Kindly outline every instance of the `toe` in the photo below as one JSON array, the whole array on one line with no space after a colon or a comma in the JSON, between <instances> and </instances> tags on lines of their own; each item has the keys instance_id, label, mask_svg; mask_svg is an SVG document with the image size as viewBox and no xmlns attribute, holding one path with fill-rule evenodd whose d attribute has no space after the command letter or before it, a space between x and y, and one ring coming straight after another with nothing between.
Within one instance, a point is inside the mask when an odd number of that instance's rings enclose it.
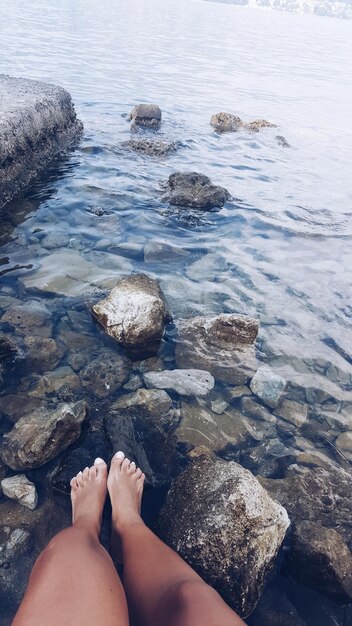
<instances>
[{"instance_id":1,"label":"toe","mask_svg":"<svg viewBox=\"0 0 352 626\"><path fill-rule=\"evenodd\" d=\"M89 476L89 469L87 466L83 471L83 480L86 481L87 481L87 480Z\"/></svg>"},{"instance_id":2,"label":"toe","mask_svg":"<svg viewBox=\"0 0 352 626\"><path fill-rule=\"evenodd\" d=\"M84 483L82 470L77 474L76 479L76 480L78 487L83 487Z\"/></svg>"},{"instance_id":3,"label":"toe","mask_svg":"<svg viewBox=\"0 0 352 626\"><path fill-rule=\"evenodd\" d=\"M139 479L142 475L142 470L138 467L136 470L135 474L137 479Z\"/></svg>"},{"instance_id":4,"label":"toe","mask_svg":"<svg viewBox=\"0 0 352 626\"><path fill-rule=\"evenodd\" d=\"M77 482L76 477L75 477L71 479L70 484L71 489L77 489Z\"/></svg>"},{"instance_id":5,"label":"toe","mask_svg":"<svg viewBox=\"0 0 352 626\"><path fill-rule=\"evenodd\" d=\"M123 461L121 468L122 471L124 472L128 472L130 465L130 460L126 458Z\"/></svg>"},{"instance_id":6,"label":"toe","mask_svg":"<svg viewBox=\"0 0 352 626\"><path fill-rule=\"evenodd\" d=\"M96 474L98 479L105 479L106 481L107 471L107 466L104 460L100 458L96 458L94 462L94 466L96 470Z\"/></svg>"},{"instance_id":7,"label":"toe","mask_svg":"<svg viewBox=\"0 0 352 626\"><path fill-rule=\"evenodd\" d=\"M134 474L136 470L137 468L136 469L136 464L133 460L130 464L130 469Z\"/></svg>"},{"instance_id":8,"label":"toe","mask_svg":"<svg viewBox=\"0 0 352 626\"><path fill-rule=\"evenodd\" d=\"M113 467L121 467L122 464L125 458L125 454L121 451L118 451L114 456L112 459L111 463Z\"/></svg>"},{"instance_id":9,"label":"toe","mask_svg":"<svg viewBox=\"0 0 352 626\"><path fill-rule=\"evenodd\" d=\"M94 465L89 468L88 476L88 480L91 482L96 479L97 475L97 470L95 465Z\"/></svg>"}]
</instances>

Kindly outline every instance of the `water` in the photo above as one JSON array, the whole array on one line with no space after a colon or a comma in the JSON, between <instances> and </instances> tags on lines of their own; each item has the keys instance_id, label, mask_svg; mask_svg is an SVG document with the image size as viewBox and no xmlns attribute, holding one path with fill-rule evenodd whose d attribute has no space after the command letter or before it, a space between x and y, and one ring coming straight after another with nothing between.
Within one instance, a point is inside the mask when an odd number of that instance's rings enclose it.
<instances>
[{"instance_id":1,"label":"water","mask_svg":"<svg viewBox=\"0 0 352 626\"><path fill-rule=\"evenodd\" d=\"M0 295L45 301L56 314L55 337L62 332L67 312L85 312L86 300L81 294L72 299L27 293L21 287L21 279L56 250L69 248L107 271L114 269L118 275L141 270L159 280L175 318L231 311L260 318L258 358L289 375L315 376L313 387L333 383L339 391L350 392L352 377L350 330L352 271L352 220L350 90L352 75L351 22L326 18L274 12L203 1L137 0L116 2L89 0L51 2L47 0L2 0L0 7L1 72L60 84L71 93L79 117L84 122L85 134L79 146L55 164L27 194L2 214L2 279ZM235 199L218 213L192 214L170 210L160 196L160 184L174 171L200 171L228 189ZM149 158L122 150L121 143L131 137L125 115L139 102L158 102L164 114L160 137L182 142L179 151L166 158ZM241 133L217 135L208 124L212 113L230 111L247 121L262 117L278 124L278 129L265 129L257 134ZM189 254L176 262L148 262L143 255L144 244L156 240L188 250ZM329 405L318 409L310 396L310 414L313 422L320 411L348 412L350 404L329 396ZM87 315L87 331L96 341L94 351L106 340ZM330 444L320 449L328 459L347 464ZM275 135L284 135L291 148L279 146ZM101 217L92 214L98 207L108 213ZM332 444L338 433L326 433ZM32 383L26 379L21 388L28 389Z\"/></svg>"}]
</instances>

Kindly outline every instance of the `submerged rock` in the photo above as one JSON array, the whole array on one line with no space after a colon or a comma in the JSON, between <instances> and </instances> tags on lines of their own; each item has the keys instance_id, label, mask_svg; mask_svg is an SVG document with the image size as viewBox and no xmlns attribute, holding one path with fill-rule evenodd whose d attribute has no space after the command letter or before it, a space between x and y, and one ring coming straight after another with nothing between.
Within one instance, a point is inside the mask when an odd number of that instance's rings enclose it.
<instances>
[{"instance_id":1,"label":"submerged rock","mask_svg":"<svg viewBox=\"0 0 352 626\"><path fill-rule=\"evenodd\" d=\"M106 298L93 306L92 311L107 333L128 349L132 351L146 351L151 354L156 353L164 331L164 326L170 319L166 306L164 296L157 282L144 274L135 274L121 280Z\"/></svg>"},{"instance_id":2,"label":"submerged rock","mask_svg":"<svg viewBox=\"0 0 352 626\"><path fill-rule=\"evenodd\" d=\"M65 400L71 399L75 392L80 388L81 384L79 376L68 366L62 366L37 378L36 384L29 393L29 396L36 398L44 398L53 394L60 399Z\"/></svg>"},{"instance_id":3,"label":"submerged rock","mask_svg":"<svg viewBox=\"0 0 352 626\"><path fill-rule=\"evenodd\" d=\"M215 382L211 374L207 371L195 369L180 369L176 370L165 370L161 372L150 372L144 374L144 382L149 387L160 389L165 389L173 391L181 395L190 396L205 396L213 389Z\"/></svg>"},{"instance_id":4,"label":"submerged rock","mask_svg":"<svg viewBox=\"0 0 352 626\"><path fill-rule=\"evenodd\" d=\"M346 432L340 434L335 441L335 445L338 450L348 461L352 462L352 432Z\"/></svg>"},{"instance_id":5,"label":"submerged rock","mask_svg":"<svg viewBox=\"0 0 352 626\"><path fill-rule=\"evenodd\" d=\"M290 400L283 400L274 412L274 414L282 418L297 427L301 427L308 419L308 405L300 403Z\"/></svg>"},{"instance_id":6,"label":"submerged rock","mask_svg":"<svg viewBox=\"0 0 352 626\"><path fill-rule=\"evenodd\" d=\"M135 152L149 156L160 157L168 156L171 153L176 151L178 147L176 142L165 141L161 140L141 139L132 139L122 143L122 147L132 150Z\"/></svg>"},{"instance_id":7,"label":"submerged rock","mask_svg":"<svg viewBox=\"0 0 352 626\"><path fill-rule=\"evenodd\" d=\"M278 144L282 147L288 148L292 147L290 145L284 136L278 135L274 138L276 138Z\"/></svg>"},{"instance_id":8,"label":"submerged rock","mask_svg":"<svg viewBox=\"0 0 352 626\"><path fill-rule=\"evenodd\" d=\"M4 435L0 453L1 458L5 464L15 470L22 470L38 467L46 463L80 437L81 425L87 414L88 407L85 401L80 401L75 404L63 404L53 411L44 407L20 419L9 433Z\"/></svg>"},{"instance_id":9,"label":"submerged rock","mask_svg":"<svg viewBox=\"0 0 352 626\"><path fill-rule=\"evenodd\" d=\"M26 336L28 335L32 335L44 337L50 337L52 330L51 314L45 305L37 301L33 300L20 305L16 305L9 308L0 320L3 323L9 324L16 333Z\"/></svg>"},{"instance_id":10,"label":"submerged rock","mask_svg":"<svg viewBox=\"0 0 352 626\"><path fill-rule=\"evenodd\" d=\"M257 368L254 346L259 326L257 320L247 317L230 314L223 314L213 317L197 317L186 320L180 320L177 324L176 362L179 367L190 367L202 369L208 371L217 379L235 385L242 385L252 378Z\"/></svg>"},{"instance_id":11,"label":"submerged rock","mask_svg":"<svg viewBox=\"0 0 352 626\"><path fill-rule=\"evenodd\" d=\"M171 205L180 207L207 210L211 210L215 208L222 208L226 202L230 199L230 195L228 191L222 187L213 185L210 179L206 176L195 172L187 173L177 172L169 176L168 183L168 190L165 197Z\"/></svg>"},{"instance_id":12,"label":"submerged rock","mask_svg":"<svg viewBox=\"0 0 352 626\"><path fill-rule=\"evenodd\" d=\"M164 390L154 389L138 389L134 392L123 396L113 403L111 407L112 410L117 410L120 415L148 417L146 418L154 420L157 422L165 418L172 405L172 401L170 397Z\"/></svg>"},{"instance_id":13,"label":"submerged rock","mask_svg":"<svg viewBox=\"0 0 352 626\"><path fill-rule=\"evenodd\" d=\"M286 386L286 380L282 377L274 372L271 368L265 365L260 367L255 374L250 384L250 388L254 394L260 398L266 405L272 408L277 407L281 399Z\"/></svg>"},{"instance_id":14,"label":"submerged rock","mask_svg":"<svg viewBox=\"0 0 352 626\"><path fill-rule=\"evenodd\" d=\"M285 509L272 500L253 475L234 462L228 462L203 456L195 460L173 483L158 521L158 531L162 538L174 549L199 573L201 577L218 591L229 605L233 607L241 616L246 617L254 608L262 592L265 576L272 568L289 524L289 520Z\"/></svg>"},{"instance_id":15,"label":"submerged rock","mask_svg":"<svg viewBox=\"0 0 352 626\"><path fill-rule=\"evenodd\" d=\"M134 126L140 126L155 129L159 128L161 121L162 115L161 110L159 106L155 104L142 104L135 106L128 116L128 121L132 121Z\"/></svg>"},{"instance_id":16,"label":"submerged rock","mask_svg":"<svg viewBox=\"0 0 352 626\"><path fill-rule=\"evenodd\" d=\"M63 150L82 132L83 126L76 116L70 95L60 87L36 81L0 75L0 165L1 171L0 194L0 206L8 202L22 191L50 162L56 154Z\"/></svg>"},{"instance_id":17,"label":"submerged rock","mask_svg":"<svg viewBox=\"0 0 352 626\"><path fill-rule=\"evenodd\" d=\"M220 112L220 113L212 115L210 122L211 126L219 133L226 132L234 132L238 130L243 129L248 130L254 132L258 132L262 128L269 127L274 128L278 127L276 125L264 119L258 119L251 122L243 122L241 118L230 113Z\"/></svg>"},{"instance_id":18,"label":"submerged rock","mask_svg":"<svg viewBox=\"0 0 352 626\"><path fill-rule=\"evenodd\" d=\"M38 502L38 498L35 485L27 479L24 474L21 474L6 478L1 481L1 487L4 495L18 502L23 506L31 510L35 509Z\"/></svg>"},{"instance_id":19,"label":"submerged rock","mask_svg":"<svg viewBox=\"0 0 352 626\"><path fill-rule=\"evenodd\" d=\"M264 119L258 119L251 122L247 123L244 124L244 128L251 131L256 132L260 132L258 131L262 128L270 127L268 128L274 128L278 127L274 124Z\"/></svg>"},{"instance_id":20,"label":"submerged rock","mask_svg":"<svg viewBox=\"0 0 352 626\"><path fill-rule=\"evenodd\" d=\"M97 358L92 360L80 373L81 378L84 388L89 392L100 398L107 397L112 394L118 389L127 381L129 370L127 362L121 355L109 351L107 352L102 352Z\"/></svg>"},{"instance_id":21,"label":"submerged rock","mask_svg":"<svg viewBox=\"0 0 352 626\"><path fill-rule=\"evenodd\" d=\"M24 338L25 358L24 368L29 373L34 372L39 373L55 369L61 360L65 353L66 349L63 343L51 338L28 335L28 336Z\"/></svg>"}]
</instances>

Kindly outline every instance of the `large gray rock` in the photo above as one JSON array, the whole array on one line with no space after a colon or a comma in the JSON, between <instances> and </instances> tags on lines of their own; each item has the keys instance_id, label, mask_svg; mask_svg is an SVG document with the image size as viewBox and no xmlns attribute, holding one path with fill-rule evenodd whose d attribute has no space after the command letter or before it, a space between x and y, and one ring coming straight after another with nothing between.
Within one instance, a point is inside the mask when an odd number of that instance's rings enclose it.
<instances>
[{"instance_id":1,"label":"large gray rock","mask_svg":"<svg viewBox=\"0 0 352 626\"><path fill-rule=\"evenodd\" d=\"M213 389L215 382L213 376L207 371L195 369L179 369L177 370L166 370L159 372L151 372L144 374L144 381L147 387L170 390L185 396L205 396Z\"/></svg>"},{"instance_id":2,"label":"large gray rock","mask_svg":"<svg viewBox=\"0 0 352 626\"><path fill-rule=\"evenodd\" d=\"M66 148L82 132L83 126L77 119L70 95L63 88L40 82L0 75L0 207L17 195L44 169L57 153Z\"/></svg>"},{"instance_id":3,"label":"large gray rock","mask_svg":"<svg viewBox=\"0 0 352 626\"><path fill-rule=\"evenodd\" d=\"M230 199L230 195L228 191L222 187L213 185L210 179L206 176L195 172L187 173L177 172L169 176L168 183L168 189L166 198L171 205L180 207L207 210L211 210L215 208L220 208Z\"/></svg>"},{"instance_id":4,"label":"large gray rock","mask_svg":"<svg viewBox=\"0 0 352 626\"><path fill-rule=\"evenodd\" d=\"M156 352L163 334L165 325L170 319L163 294L157 282L144 274L135 274L121 280L114 288L106 298L100 301L92 307L93 313L108 334L129 350L141 351L146 350L152 354Z\"/></svg>"},{"instance_id":5,"label":"large gray rock","mask_svg":"<svg viewBox=\"0 0 352 626\"><path fill-rule=\"evenodd\" d=\"M159 106L155 104L141 104L136 106L135 106L128 116L128 120L133 122L132 127L139 126L156 129L160 126L162 115L161 110Z\"/></svg>"},{"instance_id":6,"label":"large gray rock","mask_svg":"<svg viewBox=\"0 0 352 626\"><path fill-rule=\"evenodd\" d=\"M122 356L111 351L103 351L97 358L92 360L81 372L80 374L83 385L87 391L101 398L107 397L112 394L124 384L127 380L129 371L127 361Z\"/></svg>"},{"instance_id":7,"label":"large gray rock","mask_svg":"<svg viewBox=\"0 0 352 626\"><path fill-rule=\"evenodd\" d=\"M220 112L220 113L212 115L210 122L211 126L219 133L226 132L234 132L243 129L248 130L254 132L258 132L262 128L269 127L276 128L276 125L264 119L258 119L251 122L243 122L242 119L230 113Z\"/></svg>"},{"instance_id":8,"label":"large gray rock","mask_svg":"<svg viewBox=\"0 0 352 626\"><path fill-rule=\"evenodd\" d=\"M137 415L158 421L164 418L171 408L172 404L172 401L169 395L164 390L154 389L146 389L142 388L123 396L112 404L111 409L118 411L120 415L129 416L133 417Z\"/></svg>"},{"instance_id":9,"label":"large gray rock","mask_svg":"<svg viewBox=\"0 0 352 626\"><path fill-rule=\"evenodd\" d=\"M265 576L272 568L289 524L289 520L285 509L273 501L251 473L235 463L202 456L193 462L173 483L159 518L158 531L162 538L186 560L209 584L213 586L240 615L245 617L253 610L262 592Z\"/></svg>"},{"instance_id":10,"label":"large gray rock","mask_svg":"<svg viewBox=\"0 0 352 626\"><path fill-rule=\"evenodd\" d=\"M191 367L207 370L217 379L233 385L242 385L252 378L257 368L254 345L258 331L258 321L249 317L240 316L232 314L223 314L213 317L197 317L186 320L180 320L177 324L177 334L176 359L178 367Z\"/></svg>"},{"instance_id":11,"label":"large gray rock","mask_svg":"<svg viewBox=\"0 0 352 626\"><path fill-rule=\"evenodd\" d=\"M29 301L23 304L10 307L1 318L0 321L7 324L19 334L24 336L33 335L44 337L50 337L52 329L51 314L45 305L37 301Z\"/></svg>"},{"instance_id":12,"label":"large gray rock","mask_svg":"<svg viewBox=\"0 0 352 626\"><path fill-rule=\"evenodd\" d=\"M24 474L21 474L6 478L1 481L1 487L4 495L18 502L23 506L31 510L35 509L38 502L38 498L35 485L27 479Z\"/></svg>"},{"instance_id":13,"label":"large gray rock","mask_svg":"<svg viewBox=\"0 0 352 626\"><path fill-rule=\"evenodd\" d=\"M87 414L88 405L83 400L73 404L63 404L54 411L44 407L20 419L9 433L4 436L0 451L0 455L4 463L15 470L22 470L34 468L42 465L54 458L61 451L77 440L81 432L81 425Z\"/></svg>"},{"instance_id":14,"label":"large gray rock","mask_svg":"<svg viewBox=\"0 0 352 626\"><path fill-rule=\"evenodd\" d=\"M250 384L250 387L253 393L257 396L267 405L272 408L277 407L283 395L286 385L286 380L281 376L277 374L268 366L261 366L255 374Z\"/></svg>"}]
</instances>

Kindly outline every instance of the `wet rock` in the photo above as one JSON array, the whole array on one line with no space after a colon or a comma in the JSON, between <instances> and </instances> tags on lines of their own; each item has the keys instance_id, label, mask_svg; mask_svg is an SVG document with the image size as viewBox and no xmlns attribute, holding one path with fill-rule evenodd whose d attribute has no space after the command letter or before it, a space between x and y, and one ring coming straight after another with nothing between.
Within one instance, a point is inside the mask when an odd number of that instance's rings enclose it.
<instances>
[{"instance_id":1,"label":"wet rock","mask_svg":"<svg viewBox=\"0 0 352 626\"><path fill-rule=\"evenodd\" d=\"M227 392L226 398L231 404L237 402L239 398L240 399L245 396L249 396L248 397L252 395L252 393L248 387L244 385L238 385L240 386L231 387L226 390Z\"/></svg>"},{"instance_id":2,"label":"wet rock","mask_svg":"<svg viewBox=\"0 0 352 626\"><path fill-rule=\"evenodd\" d=\"M29 396L36 398L44 398L47 396L55 395L61 400L69 400L80 387L81 383L79 376L68 366L62 366L37 378L37 381L34 387L29 393Z\"/></svg>"},{"instance_id":3,"label":"wet rock","mask_svg":"<svg viewBox=\"0 0 352 626\"><path fill-rule=\"evenodd\" d=\"M269 127L270 128L274 128L278 127L274 124L264 119L258 119L251 122L247 123L244 124L244 128L251 131L255 132L259 132L260 129Z\"/></svg>"},{"instance_id":4,"label":"wet rock","mask_svg":"<svg viewBox=\"0 0 352 626\"><path fill-rule=\"evenodd\" d=\"M325 411L335 411L345 407L350 408L352 404L352 392L344 389L329 380L327 377L312 371L298 371L290 366L275 366L275 372L287 381L287 386L285 394L287 398L312 405L316 412Z\"/></svg>"},{"instance_id":5,"label":"wet rock","mask_svg":"<svg viewBox=\"0 0 352 626\"><path fill-rule=\"evenodd\" d=\"M247 396L243 396L241 399L241 409L243 413L251 418L275 423L276 421L272 414L263 406L257 402L251 397Z\"/></svg>"},{"instance_id":6,"label":"wet rock","mask_svg":"<svg viewBox=\"0 0 352 626\"><path fill-rule=\"evenodd\" d=\"M185 257L189 256L190 252L182 248L177 247L160 241L156 241L152 240L147 242L144 247L144 258L145 262L153 263L162 261L163 262L172 262L181 260Z\"/></svg>"},{"instance_id":7,"label":"wet rock","mask_svg":"<svg viewBox=\"0 0 352 626\"><path fill-rule=\"evenodd\" d=\"M123 396L113 403L111 407L112 410L117 410L120 415L147 417L158 422L164 418L168 413L172 406L172 401L169 395L164 390L154 389L138 389L137 391Z\"/></svg>"},{"instance_id":8,"label":"wet rock","mask_svg":"<svg viewBox=\"0 0 352 626\"><path fill-rule=\"evenodd\" d=\"M133 418L126 415L119 415L119 413L114 411L107 415L104 420L106 437L110 446L111 454L115 454L119 450L124 451L126 457L135 462L138 467L140 467L145 474L147 480L150 484L154 484L154 475L143 446L136 432Z\"/></svg>"},{"instance_id":9,"label":"wet rock","mask_svg":"<svg viewBox=\"0 0 352 626\"><path fill-rule=\"evenodd\" d=\"M226 272L230 266L223 256L217 254L207 253L186 268L186 275L193 280L199 281L203 281L206 276L206 281L212 281L218 279L222 272Z\"/></svg>"},{"instance_id":10,"label":"wet rock","mask_svg":"<svg viewBox=\"0 0 352 626\"><path fill-rule=\"evenodd\" d=\"M268 366L261 366L255 374L252 379L250 386L251 391L256 395L267 405L272 408L277 407L281 399L286 386L286 380L277 374Z\"/></svg>"},{"instance_id":11,"label":"wet rock","mask_svg":"<svg viewBox=\"0 0 352 626\"><path fill-rule=\"evenodd\" d=\"M44 337L50 337L52 332L51 314L45 305L37 301L29 301L24 304L14 306L9 308L1 318L0 322L9 324L16 333L24 336L33 335Z\"/></svg>"},{"instance_id":12,"label":"wet rock","mask_svg":"<svg viewBox=\"0 0 352 626\"><path fill-rule=\"evenodd\" d=\"M257 475L270 478L282 474L285 470L295 459L295 450L285 445L276 437L274 437L253 448L247 448L241 455L240 460L242 465Z\"/></svg>"},{"instance_id":13,"label":"wet rock","mask_svg":"<svg viewBox=\"0 0 352 626\"><path fill-rule=\"evenodd\" d=\"M335 445L340 453L341 453L352 463L352 432L346 432L340 434L335 441Z\"/></svg>"},{"instance_id":14,"label":"wet rock","mask_svg":"<svg viewBox=\"0 0 352 626\"><path fill-rule=\"evenodd\" d=\"M299 403L291 400L283 400L278 407L274 412L274 414L282 418L288 422L299 428L308 420L308 405Z\"/></svg>"},{"instance_id":15,"label":"wet rock","mask_svg":"<svg viewBox=\"0 0 352 626\"><path fill-rule=\"evenodd\" d=\"M135 391L141 387L142 387L142 382L140 377L138 374L134 374L123 386L123 388L127 391Z\"/></svg>"},{"instance_id":16,"label":"wet rock","mask_svg":"<svg viewBox=\"0 0 352 626\"><path fill-rule=\"evenodd\" d=\"M81 430L81 425L87 414L88 405L83 400L73 404L63 404L53 411L44 407L20 419L9 433L4 435L0 453L1 458L5 464L15 470L23 470L38 467L46 463L79 438Z\"/></svg>"},{"instance_id":17,"label":"wet rock","mask_svg":"<svg viewBox=\"0 0 352 626\"><path fill-rule=\"evenodd\" d=\"M148 388L166 389L175 392L181 395L190 396L203 396L208 394L213 388L215 383L214 379L209 372L203 370L191 369L165 370L161 372L151 372L144 374L144 381Z\"/></svg>"},{"instance_id":18,"label":"wet rock","mask_svg":"<svg viewBox=\"0 0 352 626\"><path fill-rule=\"evenodd\" d=\"M212 401L211 402L211 410L215 413L219 415L223 414L228 407L228 403L225 401L220 400L222 399L217 399Z\"/></svg>"},{"instance_id":19,"label":"wet rock","mask_svg":"<svg viewBox=\"0 0 352 626\"><path fill-rule=\"evenodd\" d=\"M172 206L205 210L211 210L215 208L222 208L226 202L230 199L230 195L228 191L222 187L213 185L208 177L195 172L187 173L177 172L169 176L168 183L168 190L165 197Z\"/></svg>"},{"instance_id":20,"label":"wet rock","mask_svg":"<svg viewBox=\"0 0 352 626\"><path fill-rule=\"evenodd\" d=\"M37 506L38 498L35 485L27 479L24 474L17 475L6 478L1 481L1 487L4 495L16 501L23 506L33 511Z\"/></svg>"},{"instance_id":21,"label":"wet rock","mask_svg":"<svg viewBox=\"0 0 352 626\"><path fill-rule=\"evenodd\" d=\"M24 338L25 358L25 362L24 367L27 372L32 372L34 371L38 373L55 369L63 357L66 351L65 346L59 341L50 338L34 336L28 336Z\"/></svg>"},{"instance_id":22,"label":"wet rock","mask_svg":"<svg viewBox=\"0 0 352 626\"><path fill-rule=\"evenodd\" d=\"M243 128L243 121L238 117L232 114L224 112L220 112L220 113L212 115L210 122L211 126L219 133L224 132L231 132L236 131Z\"/></svg>"},{"instance_id":23,"label":"wet rock","mask_svg":"<svg viewBox=\"0 0 352 626\"><path fill-rule=\"evenodd\" d=\"M19 419L28 415L42 406L42 400L36 398L30 397L25 393L18 392L15 394L10 394L0 397L0 411L10 422L14 423L18 421Z\"/></svg>"},{"instance_id":24,"label":"wet rock","mask_svg":"<svg viewBox=\"0 0 352 626\"><path fill-rule=\"evenodd\" d=\"M341 468L332 467L328 470L316 467L312 469L304 468L308 470L302 475L293 475L286 478L273 480L269 479L260 479L261 483L275 499L287 508L290 517L295 523L304 520L309 520L328 528L338 529L339 533L350 547L352 547L352 531L350 522L352 515L351 484L352 473Z\"/></svg>"},{"instance_id":25,"label":"wet rock","mask_svg":"<svg viewBox=\"0 0 352 626\"><path fill-rule=\"evenodd\" d=\"M69 234L65 231L56 230L47 234L41 241L41 245L47 249L50 250L68 247L70 240Z\"/></svg>"},{"instance_id":26,"label":"wet rock","mask_svg":"<svg viewBox=\"0 0 352 626\"><path fill-rule=\"evenodd\" d=\"M118 389L127 381L129 370L127 361L121 355L110 352L102 352L97 358L92 361L82 370L80 375L84 388L100 398L107 397L112 394Z\"/></svg>"},{"instance_id":27,"label":"wet rock","mask_svg":"<svg viewBox=\"0 0 352 626\"><path fill-rule=\"evenodd\" d=\"M251 626L309 626L302 619L283 588L278 583L276 579L272 584L266 587L253 614L250 617L248 623Z\"/></svg>"},{"instance_id":28,"label":"wet rock","mask_svg":"<svg viewBox=\"0 0 352 626\"><path fill-rule=\"evenodd\" d=\"M161 110L159 106L155 104L142 104L135 106L128 116L128 121L132 121L134 126L140 126L155 129L159 128L161 121L162 115Z\"/></svg>"},{"instance_id":29,"label":"wet rock","mask_svg":"<svg viewBox=\"0 0 352 626\"><path fill-rule=\"evenodd\" d=\"M132 150L137 153L149 156L160 157L168 156L171 153L176 151L178 147L178 143L174 142L160 140L142 139L135 140L131 139L122 143L122 147Z\"/></svg>"},{"instance_id":30,"label":"wet rock","mask_svg":"<svg viewBox=\"0 0 352 626\"><path fill-rule=\"evenodd\" d=\"M338 532L331 528L326 528L312 521L303 521L294 525L291 541L291 549L285 570L295 580L301 584L308 586L329 597L336 602L344 604L350 602L352 598L352 555L348 547Z\"/></svg>"},{"instance_id":31,"label":"wet rock","mask_svg":"<svg viewBox=\"0 0 352 626\"><path fill-rule=\"evenodd\" d=\"M22 191L49 163L55 155L66 148L82 131L82 124L77 119L70 95L63 88L36 81L0 75L0 115L1 119L0 132L0 164L2 172L0 188L0 206L8 202Z\"/></svg>"},{"instance_id":32,"label":"wet rock","mask_svg":"<svg viewBox=\"0 0 352 626\"><path fill-rule=\"evenodd\" d=\"M282 147L286 148L290 148L291 147L289 143L287 141L285 137L280 135L278 135L274 138L276 139L278 144Z\"/></svg>"},{"instance_id":33,"label":"wet rock","mask_svg":"<svg viewBox=\"0 0 352 626\"><path fill-rule=\"evenodd\" d=\"M217 379L233 385L241 385L247 382L255 373L257 366L253 344L255 342L258 331L258 324L257 320L247 317L230 314L224 314L213 317L197 317L187 320L180 320L177 324L177 334L176 359L178 367L191 367L207 370Z\"/></svg>"},{"instance_id":34,"label":"wet rock","mask_svg":"<svg viewBox=\"0 0 352 626\"><path fill-rule=\"evenodd\" d=\"M211 585L220 593L228 604L244 617L253 610L262 592L265 576L273 565L289 524L289 520L285 509L272 500L251 473L244 469L236 463L213 459L204 456L195 460L173 483L164 506L159 517L158 530L163 540L174 549Z\"/></svg>"},{"instance_id":35,"label":"wet rock","mask_svg":"<svg viewBox=\"0 0 352 626\"><path fill-rule=\"evenodd\" d=\"M164 326L170 319L163 294L157 282L144 274L135 274L121 280L114 288L107 297L93 306L92 311L107 333L128 349L156 353L164 331Z\"/></svg>"}]
</instances>

